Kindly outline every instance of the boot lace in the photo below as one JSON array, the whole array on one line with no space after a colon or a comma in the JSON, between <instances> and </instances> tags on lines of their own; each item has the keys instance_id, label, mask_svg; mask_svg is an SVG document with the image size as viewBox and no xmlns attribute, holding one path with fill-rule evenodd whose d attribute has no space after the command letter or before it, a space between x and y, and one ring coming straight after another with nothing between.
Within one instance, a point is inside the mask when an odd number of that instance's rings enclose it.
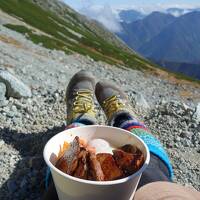
<instances>
[{"instance_id":1,"label":"boot lace","mask_svg":"<svg viewBox=\"0 0 200 200\"><path fill-rule=\"evenodd\" d=\"M113 114L114 113L122 109L122 107L123 109L125 105L121 102L119 97L115 95L114 95L110 97L105 100L104 99L103 106L104 110L108 118L110 118Z\"/></svg>"},{"instance_id":2,"label":"boot lace","mask_svg":"<svg viewBox=\"0 0 200 200\"><path fill-rule=\"evenodd\" d=\"M74 101L73 104L73 110L74 114L81 113L89 113L95 115L94 103L93 99L93 95L91 91L85 90L80 90L75 92L75 96L76 96Z\"/></svg>"}]
</instances>

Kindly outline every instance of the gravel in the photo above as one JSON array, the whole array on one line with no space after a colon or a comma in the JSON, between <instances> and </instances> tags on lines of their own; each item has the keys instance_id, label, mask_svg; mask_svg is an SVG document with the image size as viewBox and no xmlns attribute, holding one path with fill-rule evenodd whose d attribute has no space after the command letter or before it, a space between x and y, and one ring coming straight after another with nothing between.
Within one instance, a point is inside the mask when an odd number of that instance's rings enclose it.
<instances>
[{"instance_id":1,"label":"gravel","mask_svg":"<svg viewBox=\"0 0 200 200\"><path fill-rule=\"evenodd\" d=\"M65 119L66 117L65 92L66 87L72 75L82 69L89 70L96 76L97 80L104 79L110 80L121 86L128 95L133 106L140 119L144 121L152 131L155 136L159 138L168 152L173 164L175 175L175 181L183 185L186 185L200 190L200 131L199 108L197 106L200 101L197 97L200 92L200 88L191 84L180 84L171 82L168 80L138 71L111 66L102 62L94 62L91 58L82 56L77 54L71 55L66 55L60 51L46 49L41 46L38 46L29 41L22 35L0 26L0 36L8 38L5 40L0 41L0 62L2 68L22 81L24 85L30 88L32 93L31 97L18 99L11 97L6 98L4 105L0 105L0 199L33 199L35 200L40 199L44 189L44 176L46 167L42 157L43 148L46 142L55 134L63 130L66 124ZM97 103L95 103L99 112L97 117L100 124L105 123L105 116ZM183 92L190 94L190 97L181 95Z\"/></svg>"},{"instance_id":2,"label":"gravel","mask_svg":"<svg viewBox=\"0 0 200 200\"><path fill-rule=\"evenodd\" d=\"M149 112L148 116L145 117L145 121L149 126L153 133L155 133L169 153L174 169L175 177L175 181L183 184L184 185L191 185L199 190L200 188L200 158L199 154L200 146L200 123L197 123L194 115L195 111L195 108L188 107L183 103L176 101L170 101L172 102L161 103L157 104L154 109Z\"/></svg>"}]
</instances>

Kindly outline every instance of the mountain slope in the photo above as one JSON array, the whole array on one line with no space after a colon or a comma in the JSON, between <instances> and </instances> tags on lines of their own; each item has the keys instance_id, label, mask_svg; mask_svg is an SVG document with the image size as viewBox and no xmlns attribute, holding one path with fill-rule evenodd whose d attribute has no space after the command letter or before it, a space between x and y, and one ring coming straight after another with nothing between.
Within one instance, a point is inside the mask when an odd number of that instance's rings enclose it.
<instances>
[{"instance_id":1,"label":"mountain slope","mask_svg":"<svg viewBox=\"0 0 200 200\"><path fill-rule=\"evenodd\" d=\"M194 78L200 80L200 64L186 63L177 62L177 63L175 62L161 61L157 63L171 71L175 72L176 73L181 73Z\"/></svg>"},{"instance_id":2,"label":"mountain slope","mask_svg":"<svg viewBox=\"0 0 200 200\"><path fill-rule=\"evenodd\" d=\"M146 16L140 12L136 10L130 9L132 10L121 10L119 13L120 20L126 23L131 23L138 20L142 19Z\"/></svg>"},{"instance_id":3,"label":"mountain slope","mask_svg":"<svg viewBox=\"0 0 200 200\"><path fill-rule=\"evenodd\" d=\"M89 19L85 16L80 14L61 1L57 0L32 0L32 2L38 5L44 9L48 11L50 10L58 16L68 21L74 21L74 22L83 24L83 28L82 26L83 30L84 28L90 31L91 33L96 35L102 38L106 38L106 41L108 41L113 44L122 49L129 52L130 53L134 52L130 50L127 45L124 44L122 40L120 40L117 36L113 34L109 31L97 21Z\"/></svg>"},{"instance_id":4,"label":"mountain slope","mask_svg":"<svg viewBox=\"0 0 200 200\"><path fill-rule=\"evenodd\" d=\"M13 29L26 35L30 39L36 43L42 43L46 48L57 49L70 53L77 52L84 55L88 55L95 60L100 60L112 64L125 66L137 69L146 69L153 66L151 63L131 51L111 33L102 28L94 22L86 19L67 6L55 0L36 0L32 1L26 0L9 0L0 2L0 9L22 21L29 25L29 27L20 25L6 24L5 26L11 29ZM45 34L36 34L34 28ZM91 22L94 25L90 25Z\"/></svg>"},{"instance_id":5,"label":"mountain slope","mask_svg":"<svg viewBox=\"0 0 200 200\"><path fill-rule=\"evenodd\" d=\"M174 21L175 19L176 18L171 15L158 12L153 12L153 13L149 15L143 19L132 23L126 24L128 23L122 23L123 31L123 32L118 34L119 37L123 40L133 49L137 50L147 42L151 40L154 37L161 32L161 30Z\"/></svg>"},{"instance_id":6,"label":"mountain slope","mask_svg":"<svg viewBox=\"0 0 200 200\"><path fill-rule=\"evenodd\" d=\"M182 16L178 18L171 24L167 27L158 35L139 49L139 52L146 56L150 58L158 61L179 62L191 63L196 64L200 64L200 12L193 12Z\"/></svg>"}]
</instances>

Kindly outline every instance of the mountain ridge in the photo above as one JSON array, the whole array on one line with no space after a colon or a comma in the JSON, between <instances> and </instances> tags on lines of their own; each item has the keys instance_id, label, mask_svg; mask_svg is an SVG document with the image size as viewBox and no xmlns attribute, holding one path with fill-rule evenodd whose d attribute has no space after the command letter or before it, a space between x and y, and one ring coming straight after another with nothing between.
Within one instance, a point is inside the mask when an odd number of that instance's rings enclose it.
<instances>
[{"instance_id":1,"label":"mountain ridge","mask_svg":"<svg viewBox=\"0 0 200 200\"><path fill-rule=\"evenodd\" d=\"M164 60L170 62L183 62L187 63L200 64L200 51L200 21L197 19L200 19L200 12L196 11L183 15L175 20L172 24L169 25L163 30L154 38L143 46L139 51L141 53L147 57L149 57L155 60L160 61ZM152 44L157 44L156 46Z\"/></svg>"},{"instance_id":2,"label":"mountain ridge","mask_svg":"<svg viewBox=\"0 0 200 200\"><path fill-rule=\"evenodd\" d=\"M152 13L143 19L127 24L122 22L121 24L123 28L123 29L122 33L116 34L121 38L133 49L138 50L142 45L150 40L154 37L165 27L169 24L173 22L174 19L175 21L175 17L171 15L162 13L160 12L154 12ZM154 25L154 21L156 22Z\"/></svg>"}]
</instances>

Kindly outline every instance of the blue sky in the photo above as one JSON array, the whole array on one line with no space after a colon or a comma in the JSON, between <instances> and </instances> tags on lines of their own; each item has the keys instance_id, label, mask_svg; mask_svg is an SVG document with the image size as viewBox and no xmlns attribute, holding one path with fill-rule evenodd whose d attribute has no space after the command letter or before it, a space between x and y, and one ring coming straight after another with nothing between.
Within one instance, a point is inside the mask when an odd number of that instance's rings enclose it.
<instances>
[{"instance_id":1,"label":"blue sky","mask_svg":"<svg viewBox=\"0 0 200 200\"><path fill-rule=\"evenodd\" d=\"M88 17L96 20L103 24L106 27L111 31L114 32L120 32L121 30L121 26L119 22L119 18L118 16L119 10L124 9L132 9L140 11L141 13L148 14L154 11L158 11L165 12L167 8L180 8L184 9L184 13L185 13L191 8L200 8L200 0L62 0L64 1L70 6ZM176 12L172 14L175 16L180 16L179 12Z\"/></svg>"},{"instance_id":2,"label":"blue sky","mask_svg":"<svg viewBox=\"0 0 200 200\"><path fill-rule=\"evenodd\" d=\"M155 8L172 7L181 7L185 8L189 7L200 7L200 0L64 0L66 3L76 9L81 9L82 7L86 7L92 5L103 5L108 4L115 8L119 7L137 7L142 8L140 7L150 8L152 9L155 5Z\"/></svg>"}]
</instances>

